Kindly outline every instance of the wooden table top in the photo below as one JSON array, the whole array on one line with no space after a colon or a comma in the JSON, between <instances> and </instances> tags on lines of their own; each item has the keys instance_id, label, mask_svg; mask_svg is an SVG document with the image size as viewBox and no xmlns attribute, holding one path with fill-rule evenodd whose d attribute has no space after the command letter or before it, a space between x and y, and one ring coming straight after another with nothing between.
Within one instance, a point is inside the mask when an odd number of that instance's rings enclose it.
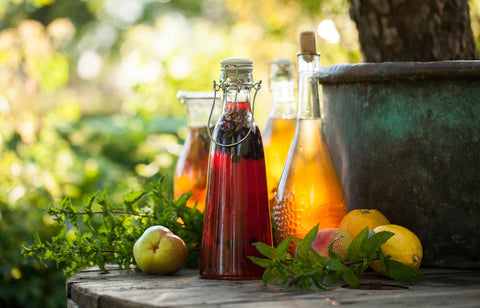
<instances>
[{"instance_id":1,"label":"wooden table top","mask_svg":"<svg viewBox=\"0 0 480 308\"><path fill-rule=\"evenodd\" d=\"M94 267L77 273L66 282L67 308L128 307L260 307L325 307L346 305L353 307L480 307L480 270L445 269L435 268L421 268L420 271L427 279L417 284L406 284L378 276L373 273L367 273L360 278L364 289L351 289L340 285L332 291L324 291L316 289L309 291L286 289L277 285L264 286L261 280L243 281L209 280L200 278L197 270L183 269L174 275L166 276L150 275L134 271L122 271L112 267L106 275Z\"/></svg>"}]
</instances>

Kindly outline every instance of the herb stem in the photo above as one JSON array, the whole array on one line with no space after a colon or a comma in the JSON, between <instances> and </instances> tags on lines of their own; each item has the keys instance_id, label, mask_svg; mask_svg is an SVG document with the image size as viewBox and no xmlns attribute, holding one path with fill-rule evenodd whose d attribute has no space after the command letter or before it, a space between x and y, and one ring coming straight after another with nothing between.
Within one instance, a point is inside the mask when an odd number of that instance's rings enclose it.
<instances>
[{"instance_id":1,"label":"herb stem","mask_svg":"<svg viewBox=\"0 0 480 308\"><path fill-rule=\"evenodd\" d=\"M149 217L149 215L131 212L125 211L115 210L111 210L113 211L94 211L90 213L96 214L107 214L111 213L113 214L128 215L142 217ZM68 213L64 213L68 215L69 214L85 215L90 214L87 212L81 212L75 213L72 212Z\"/></svg>"},{"instance_id":2,"label":"herb stem","mask_svg":"<svg viewBox=\"0 0 480 308\"><path fill-rule=\"evenodd\" d=\"M363 260L357 260L355 261L343 262L343 265L348 266L352 265L357 264L363 263ZM380 260L380 257L374 257L371 261ZM390 255L386 255L385 258L391 258L391 256Z\"/></svg>"}]
</instances>

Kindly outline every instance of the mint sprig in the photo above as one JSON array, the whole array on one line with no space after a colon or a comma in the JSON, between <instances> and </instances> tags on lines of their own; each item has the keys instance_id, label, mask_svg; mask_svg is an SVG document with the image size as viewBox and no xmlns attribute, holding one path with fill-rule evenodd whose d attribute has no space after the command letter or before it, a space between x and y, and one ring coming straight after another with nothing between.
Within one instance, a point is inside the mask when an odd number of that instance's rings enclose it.
<instances>
[{"instance_id":1,"label":"mint sprig","mask_svg":"<svg viewBox=\"0 0 480 308\"><path fill-rule=\"evenodd\" d=\"M266 258L248 257L256 264L266 269L261 280L266 284L279 284L285 287L295 287L301 289L311 289L313 285L322 290L330 290L341 281L353 288L358 288L360 284L360 277L365 271L370 263L376 260L380 260L381 264L380 268L385 267L389 277L401 282L410 283L421 281L425 278L415 270L384 255L380 246L395 234L391 232L383 231L376 233L365 228L354 238L348 250L348 257L349 261L345 261L340 255L333 252L333 244L337 239L333 240L329 247L329 258L321 256L312 248L312 244L318 232L318 224L302 239L291 236L285 239L275 248L260 242L254 244L257 249ZM294 239L297 247L293 256L287 251Z\"/></svg>"},{"instance_id":2,"label":"mint sprig","mask_svg":"<svg viewBox=\"0 0 480 308\"><path fill-rule=\"evenodd\" d=\"M123 204L119 205L112 204L108 199L108 190L93 194L82 206L75 206L69 198L64 199L58 207L50 207L48 213L57 223L59 227L58 233L50 239L42 240L36 234L34 244L27 246L23 245L23 254L28 257L36 257L40 263L46 265L49 260L53 261L69 276L82 269L93 266L98 266L102 271L107 271L106 264L115 264L123 269L127 269L136 262L133 257L133 245L148 227L155 225L162 225L168 228L185 241L189 252L186 266L194 268L198 267L200 256L200 247L203 225L203 214L195 208L190 208L185 205L191 194L184 194L176 200L170 198L161 178L158 182L147 186L144 190L126 193L123 197Z\"/></svg>"}]
</instances>

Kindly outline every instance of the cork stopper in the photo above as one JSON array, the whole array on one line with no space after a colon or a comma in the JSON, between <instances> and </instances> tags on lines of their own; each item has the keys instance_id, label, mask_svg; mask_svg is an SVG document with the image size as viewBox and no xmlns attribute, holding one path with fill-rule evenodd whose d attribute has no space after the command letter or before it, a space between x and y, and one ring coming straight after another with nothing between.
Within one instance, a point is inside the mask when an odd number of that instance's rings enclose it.
<instances>
[{"instance_id":1,"label":"cork stopper","mask_svg":"<svg viewBox=\"0 0 480 308\"><path fill-rule=\"evenodd\" d=\"M301 54L303 54L304 58L305 61L310 62L313 60L313 57L316 53L316 43L315 32L313 31L305 31L300 33L300 44Z\"/></svg>"}]
</instances>

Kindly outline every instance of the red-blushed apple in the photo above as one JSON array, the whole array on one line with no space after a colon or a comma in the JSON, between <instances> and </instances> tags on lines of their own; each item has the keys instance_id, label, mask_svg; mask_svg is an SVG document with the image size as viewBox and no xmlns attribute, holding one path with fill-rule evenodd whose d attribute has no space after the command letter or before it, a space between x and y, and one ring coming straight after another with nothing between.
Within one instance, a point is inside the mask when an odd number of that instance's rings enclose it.
<instances>
[{"instance_id":1,"label":"red-blushed apple","mask_svg":"<svg viewBox=\"0 0 480 308\"><path fill-rule=\"evenodd\" d=\"M348 250L351 243L352 239L349 233L341 229L337 228L327 228L319 230L315 239L312 244L312 248L314 248L319 254L323 256L328 257L328 252L330 244L335 241L332 248L334 252L342 256L343 259L346 260L348 255Z\"/></svg>"},{"instance_id":2,"label":"red-blushed apple","mask_svg":"<svg viewBox=\"0 0 480 308\"><path fill-rule=\"evenodd\" d=\"M168 228L161 226L152 226L146 230L138 240L134 243L133 253L137 264L142 271L149 274L171 274L181 269L186 262L188 251L184 241L179 237L171 232Z\"/></svg>"}]
</instances>

